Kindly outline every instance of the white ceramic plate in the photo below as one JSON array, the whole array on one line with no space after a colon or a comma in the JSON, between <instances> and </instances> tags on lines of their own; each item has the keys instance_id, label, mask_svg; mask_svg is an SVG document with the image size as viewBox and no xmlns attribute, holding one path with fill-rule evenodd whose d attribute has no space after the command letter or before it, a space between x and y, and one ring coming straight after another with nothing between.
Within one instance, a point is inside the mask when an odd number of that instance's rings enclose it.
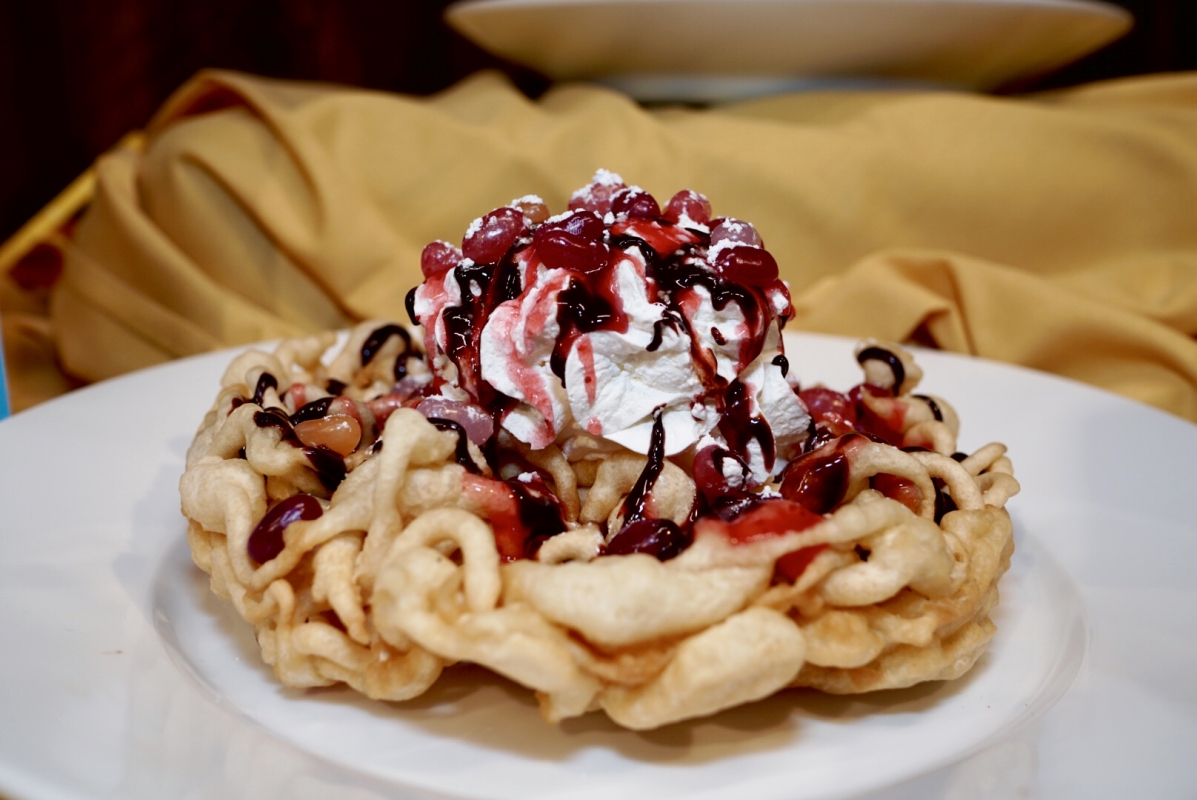
<instances>
[{"instance_id":1,"label":"white ceramic plate","mask_svg":"<svg viewBox=\"0 0 1197 800\"><path fill-rule=\"evenodd\" d=\"M1197 589L1191 577L1197 558L1197 503L1190 488L1197 471L1197 426L1105 393L1027 370L926 351L924 390L949 398L961 413L965 448L994 439L1008 442L1025 492L1011 502L1018 547L996 617L1000 631L979 666L963 680L853 699L792 692L704 720L643 734L618 730L596 714L555 727L541 723L528 692L474 668L461 669L419 700L403 705L372 703L341 689L302 693L283 690L261 664L248 627L207 591L204 578L189 562L175 487L193 430L208 406L230 353L182 361L83 390L0 423L0 764L0 794L18 800L73 798L161 798L602 797L774 798L1193 797L1197 781L1191 746L1197 739ZM846 387L858 379L849 340L803 335L786 343L793 367L804 379Z\"/></svg>"},{"instance_id":2,"label":"white ceramic plate","mask_svg":"<svg viewBox=\"0 0 1197 800\"><path fill-rule=\"evenodd\" d=\"M491 52L538 70L556 80L600 80L644 100L715 100L807 88L928 85L983 90L1050 71L1095 50L1128 31L1132 15L1116 5L1092 0L465 0L448 8L445 18L453 27Z\"/></svg>"}]
</instances>

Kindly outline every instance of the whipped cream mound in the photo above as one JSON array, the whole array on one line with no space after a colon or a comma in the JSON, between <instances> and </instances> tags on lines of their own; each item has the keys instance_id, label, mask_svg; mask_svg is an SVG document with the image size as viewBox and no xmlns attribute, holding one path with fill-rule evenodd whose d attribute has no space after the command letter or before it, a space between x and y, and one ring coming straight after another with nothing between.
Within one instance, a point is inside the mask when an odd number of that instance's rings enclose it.
<instances>
[{"instance_id":1,"label":"whipped cream mound","mask_svg":"<svg viewBox=\"0 0 1197 800\"><path fill-rule=\"evenodd\" d=\"M421 258L426 280L409 295L408 311L424 329L438 393L453 400L472 403L493 413L502 429L534 450L557 444L567 453L619 446L645 455L653 446L654 425L663 429L665 456L716 444L735 455L758 485L778 474L808 430L811 416L789 383L780 330L792 312L788 291L754 227L741 219L713 218L706 198L688 189L676 194L663 211L650 194L601 169L590 184L574 193L567 211L551 216L540 197L527 195L470 223L460 249L435 241Z\"/></svg>"}]
</instances>

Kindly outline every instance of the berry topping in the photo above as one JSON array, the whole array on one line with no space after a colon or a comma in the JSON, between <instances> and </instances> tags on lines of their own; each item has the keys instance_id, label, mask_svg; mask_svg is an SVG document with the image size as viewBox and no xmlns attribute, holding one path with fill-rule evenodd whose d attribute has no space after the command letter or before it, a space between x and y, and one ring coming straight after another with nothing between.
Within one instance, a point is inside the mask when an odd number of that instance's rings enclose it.
<instances>
[{"instance_id":1,"label":"berry topping","mask_svg":"<svg viewBox=\"0 0 1197 800\"><path fill-rule=\"evenodd\" d=\"M675 523L666 519L642 519L625 526L611 541L606 548L606 555L626 555L634 553L645 553L664 561L679 555L689 543L689 539Z\"/></svg>"},{"instance_id":2,"label":"berry topping","mask_svg":"<svg viewBox=\"0 0 1197 800\"><path fill-rule=\"evenodd\" d=\"M612 212L618 215L622 214L632 218L654 219L660 217L661 213L659 205L653 196L639 187L630 187L621 190L614 196L611 207Z\"/></svg>"},{"instance_id":3,"label":"berry topping","mask_svg":"<svg viewBox=\"0 0 1197 800\"><path fill-rule=\"evenodd\" d=\"M702 533L708 530L719 530L733 543L745 544L791 532L801 531L823 521L823 517L798 503L783 499L772 499L761 503L729 522L706 518L695 524L696 532Z\"/></svg>"},{"instance_id":4,"label":"berry topping","mask_svg":"<svg viewBox=\"0 0 1197 800\"><path fill-rule=\"evenodd\" d=\"M827 420L835 422L842 426L846 425L849 429L855 424L857 417L856 406L846 395L825 387L814 387L799 391L799 396L815 421L820 422Z\"/></svg>"},{"instance_id":5,"label":"berry topping","mask_svg":"<svg viewBox=\"0 0 1197 800\"><path fill-rule=\"evenodd\" d=\"M718 272L729 279L752 286L762 287L777 279L779 275L778 265L772 255L761 247L744 245L736 245L719 249L715 259L715 265Z\"/></svg>"},{"instance_id":6,"label":"berry topping","mask_svg":"<svg viewBox=\"0 0 1197 800\"><path fill-rule=\"evenodd\" d=\"M751 472L742 460L729 451L716 445L710 445L701 449L695 456L693 466L693 475L697 488L712 507L716 506L721 498L747 491L752 488Z\"/></svg>"},{"instance_id":7,"label":"berry topping","mask_svg":"<svg viewBox=\"0 0 1197 800\"><path fill-rule=\"evenodd\" d=\"M302 421L295 425L295 434L305 446L313 448L324 447L342 456L347 456L356 449L361 439L361 427L358 421L346 414L335 414L319 418Z\"/></svg>"},{"instance_id":8,"label":"berry topping","mask_svg":"<svg viewBox=\"0 0 1197 800\"><path fill-rule=\"evenodd\" d=\"M727 243L723 246L736 245L746 245L752 247L763 247L763 242L759 234L751 223L731 218L721 220L711 231L710 242L712 249L719 249L720 243Z\"/></svg>"},{"instance_id":9,"label":"berry topping","mask_svg":"<svg viewBox=\"0 0 1197 800\"><path fill-rule=\"evenodd\" d=\"M669 222L685 226L696 225L706 225L710 222L711 206L707 198L700 193L687 189L678 192L671 198L664 211L663 217Z\"/></svg>"},{"instance_id":10,"label":"berry topping","mask_svg":"<svg viewBox=\"0 0 1197 800\"><path fill-rule=\"evenodd\" d=\"M433 278L443 274L457 266L461 262L463 255L459 249L444 241L438 240L427 245L424 249L421 256L421 268L425 278Z\"/></svg>"},{"instance_id":11,"label":"berry topping","mask_svg":"<svg viewBox=\"0 0 1197 800\"><path fill-rule=\"evenodd\" d=\"M848 489L850 474L850 465L847 454L839 446L829 454L821 451L809 453L791 463L783 474L780 491L783 498L798 504L815 513L825 513L836 507L843 499Z\"/></svg>"},{"instance_id":12,"label":"berry topping","mask_svg":"<svg viewBox=\"0 0 1197 800\"><path fill-rule=\"evenodd\" d=\"M454 400L439 396L434 396L421 401L417 407L418 411L427 418L436 418L450 420L462 426L470 441L482 448L494 433L494 421L490 413L475 404Z\"/></svg>"},{"instance_id":13,"label":"berry topping","mask_svg":"<svg viewBox=\"0 0 1197 800\"><path fill-rule=\"evenodd\" d=\"M302 520L314 520L323 515L323 508L314 496L304 494L296 494L281 501L269 510L255 528L249 538L247 548L249 556L259 564L266 563L279 555L285 548L284 531L291 523Z\"/></svg>"},{"instance_id":14,"label":"berry topping","mask_svg":"<svg viewBox=\"0 0 1197 800\"><path fill-rule=\"evenodd\" d=\"M539 196L533 195L528 195L512 201L511 206L524 214L532 224L538 224L544 222L550 215L549 208Z\"/></svg>"},{"instance_id":15,"label":"berry topping","mask_svg":"<svg viewBox=\"0 0 1197 800\"><path fill-rule=\"evenodd\" d=\"M613 197L619 190L627 188L619 174L600 169L595 174L590 184L574 193L571 197L569 204L570 210L589 210L601 216L611 211Z\"/></svg>"},{"instance_id":16,"label":"berry topping","mask_svg":"<svg viewBox=\"0 0 1197 800\"><path fill-rule=\"evenodd\" d=\"M537 253L547 267L565 269L581 273L591 273L603 269L610 261L610 248L602 242L604 223L593 211L581 210L552 219L540 225L534 233L533 242Z\"/></svg>"},{"instance_id":17,"label":"berry topping","mask_svg":"<svg viewBox=\"0 0 1197 800\"><path fill-rule=\"evenodd\" d=\"M515 242L525 227L525 217L521 211L508 207L503 207L494 210L473 223L467 231L462 243L462 252L464 256L479 264L498 262Z\"/></svg>"}]
</instances>

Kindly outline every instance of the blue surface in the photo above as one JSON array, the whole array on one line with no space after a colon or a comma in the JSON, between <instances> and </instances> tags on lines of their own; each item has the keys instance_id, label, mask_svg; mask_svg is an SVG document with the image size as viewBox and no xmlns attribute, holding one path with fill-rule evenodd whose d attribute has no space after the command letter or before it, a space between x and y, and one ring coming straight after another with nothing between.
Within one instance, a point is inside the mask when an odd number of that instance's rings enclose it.
<instances>
[{"instance_id":1,"label":"blue surface","mask_svg":"<svg viewBox=\"0 0 1197 800\"><path fill-rule=\"evenodd\" d=\"M10 412L6 374L4 362L2 342L0 342L0 420L9 416Z\"/></svg>"}]
</instances>

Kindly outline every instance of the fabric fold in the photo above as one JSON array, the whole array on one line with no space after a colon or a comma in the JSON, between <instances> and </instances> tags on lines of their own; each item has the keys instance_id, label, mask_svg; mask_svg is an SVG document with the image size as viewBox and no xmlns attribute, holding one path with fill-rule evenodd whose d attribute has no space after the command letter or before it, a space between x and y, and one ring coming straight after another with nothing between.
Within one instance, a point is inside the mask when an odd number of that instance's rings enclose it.
<instances>
[{"instance_id":1,"label":"fabric fold","mask_svg":"<svg viewBox=\"0 0 1197 800\"><path fill-rule=\"evenodd\" d=\"M643 109L622 95L595 86L565 85L532 102L495 74L482 73L431 99L209 71L196 76L167 102L148 127L144 151L116 150L97 162L98 191L78 229L51 307L60 356L67 371L91 381L216 347L344 326L365 318L405 318L403 297L420 280L419 253L434 238L458 242L471 218L532 192L558 211L597 168L611 169L664 200L681 187L705 192L720 213L754 221L792 288L799 329L916 341L1041 369L1100 386L1197 421L1197 174L1197 75L1164 76L1097 85L1031 98L1000 98L959 93L798 94L709 109Z\"/></svg>"}]
</instances>

